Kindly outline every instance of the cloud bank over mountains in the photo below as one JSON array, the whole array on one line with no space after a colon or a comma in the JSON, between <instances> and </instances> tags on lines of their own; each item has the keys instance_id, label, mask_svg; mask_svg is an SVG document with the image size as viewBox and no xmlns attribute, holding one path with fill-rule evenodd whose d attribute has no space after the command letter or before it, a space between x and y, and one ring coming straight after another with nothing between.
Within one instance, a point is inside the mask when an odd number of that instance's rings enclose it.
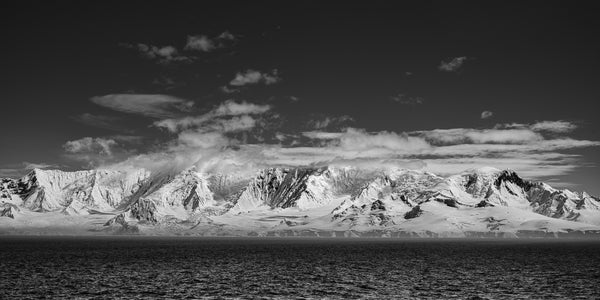
<instances>
[{"instance_id":1,"label":"cloud bank over mountains","mask_svg":"<svg viewBox=\"0 0 600 300\"><path fill-rule=\"evenodd\" d=\"M320 116L308 122L311 131L285 132L282 126L276 104L262 104L230 99L209 108L199 108L190 101L166 95L132 95L101 95L90 100L96 104L118 112L148 117L150 129L162 132L165 137L150 147L140 147L140 143L133 143L129 140L107 137L87 137L65 143L65 151L91 161L95 167L123 169L136 168L160 169L169 168L177 169L195 165L206 172L254 172L257 168L276 167L313 167L329 165L350 165L375 168L400 167L425 170L441 174L449 174L466 169L488 165L516 170L528 177L540 178L565 175L581 165L580 158L573 150L600 146L600 141L582 140L570 136L579 127L571 122L562 120L537 122L529 124L515 123L500 123L490 128L451 128L401 132L389 131L375 131L349 126L356 116ZM346 126L331 128L332 124L343 124Z\"/></svg>"}]
</instances>

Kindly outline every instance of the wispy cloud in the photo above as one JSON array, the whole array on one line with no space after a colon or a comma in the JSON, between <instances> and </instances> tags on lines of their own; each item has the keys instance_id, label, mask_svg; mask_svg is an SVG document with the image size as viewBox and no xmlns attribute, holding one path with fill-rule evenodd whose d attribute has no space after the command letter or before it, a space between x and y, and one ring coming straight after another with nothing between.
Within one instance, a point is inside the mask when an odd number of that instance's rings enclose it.
<instances>
[{"instance_id":1,"label":"wispy cloud","mask_svg":"<svg viewBox=\"0 0 600 300\"><path fill-rule=\"evenodd\" d=\"M63 148L65 151L64 157L69 160L73 161L82 162L84 167L97 167L101 165L109 164L125 160L131 157L137 152L135 147L141 144L144 137L127 135L115 135L104 137L85 137L78 139L68 141L63 144Z\"/></svg>"},{"instance_id":2,"label":"wispy cloud","mask_svg":"<svg viewBox=\"0 0 600 300\"><path fill-rule=\"evenodd\" d=\"M223 86L219 88L222 92L226 94L230 94L239 93L240 91L239 89L228 87L230 86Z\"/></svg>"},{"instance_id":3,"label":"wispy cloud","mask_svg":"<svg viewBox=\"0 0 600 300\"><path fill-rule=\"evenodd\" d=\"M207 151L211 156L229 147L236 147L247 143L246 140L253 130L265 125L260 116L270 111L271 107L267 105L262 105L243 102L237 102L230 100L215 107L205 114L176 119L167 119L155 122L155 126L165 128L170 132L176 134L176 139L171 142L167 148L168 152L184 153L183 156L196 155L197 159L207 159ZM260 137L256 137L255 140L260 140Z\"/></svg>"},{"instance_id":4,"label":"wispy cloud","mask_svg":"<svg viewBox=\"0 0 600 300\"><path fill-rule=\"evenodd\" d=\"M311 136L314 138L328 138L335 137L330 145L334 145L350 151L360 151L378 149L387 149L397 151L400 153L408 153L414 151L419 152L423 150L431 148L430 144L422 138L410 136L404 133L399 134L394 132L383 131L374 133L370 133L363 129L351 128L347 128L345 131L337 133L337 136L330 133L324 133L316 134L319 132L308 133L304 133L305 136Z\"/></svg>"},{"instance_id":5,"label":"wispy cloud","mask_svg":"<svg viewBox=\"0 0 600 300\"><path fill-rule=\"evenodd\" d=\"M217 39L222 40L228 40L232 41L237 40L237 37L235 35L228 31L223 31L217 38Z\"/></svg>"},{"instance_id":6,"label":"wispy cloud","mask_svg":"<svg viewBox=\"0 0 600 300\"><path fill-rule=\"evenodd\" d=\"M228 31L226 31L214 38L210 38L205 35L198 35L188 36L186 44L184 48L185 50L189 50L205 52L210 52L219 48L225 47L228 41L235 41L236 37Z\"/></svg>"},{"instance_id":7,"label":"wispy cloud","mask_svg":"<svg viewBox=\"0 0 600 300\"><path fill-rule=\"evenodd\" d=\"M120 144L141 144L145 138L143 136L135 135L111 135L106 138L114 140Z\"/></svg>"},{"instance_id":8,"label":"wispy cloud","mask_svg":"<svg viewBox=\"0 0 600 300\"><path fill-rule=\"evenodd\" d=\"M312 129L318 130L322 130L322 129L339 127L347 125L353 122L354 120L353 118L347 115L340 116L326 116L316 117L312 119L307 122L307 126Z\"/></svg>"},{"instance_id":9,"label":"wispy cloud","mask_svg":"<svg viewBox=\"0 0 600 300\"><path fill-rule=\"evenodd\" d=\"M464 64L467 59L466 55L461 57L455 57L449 60L445 61L441 61L439 66L438 67L439 71L450 72L457 72Z\"/></svg>"},{"instance_id":10,"label":"wispy cloud","mask_svg":"<svg viewBox=\"0 0 600 300\"><path fill-rule=\"evenodd\" d=\"M176 78L168 76L162 75L164 76L160 76L153 79L152 84L162 87L166 90L170 90L179 87L184 86L187 84L185 81L174 79Z\"/></svg>"},{"instance_id":11,"label":"wispy cloud","mask_svg":"<svg viewBox=\"0 0 600 300\"><path fill-rule=\"evenodd\" d=\"M577 125L566 121L543 121L533 124L531 127L532 130L537 131L541 131L559 133L567 133L571 132L577 128Z\"/></svg>"},{"instance_id":12,"label":"wispy cloud","mask_svg":"<svg viewBox=\"0 0 600 300\"><path fill-rule=\"evenodd\" d=\"M184 49L189 50L196 50L205 52L209 52L215 49L216 49L216 47L214 41L208 38L208 37L204 35L200 35L198 36L188 36L186 45Z\"/></svg>"},{"instance_id":13,"label":"wispy cloud","mask_svg":"<svg viewBox=\"0 0 600 300\"><path fill-rule=\"evenodd\" d=\"M490 118L494 115L492 111L487 110L482 112L480 117L482 118L480 119L486 119Z\"/></svg>"},{"instance_id":14,"label":"wispy cloud","mask_svg":"<svg viewBox=\"0 0 600 300\"><path fill-rule=\"evenodd\" d=\"M174 63L190 63L195 61L198 57L191 52L210 52L220 48L226 47L230 43L236 41L238 37L227 31L226 31L213 38L210 38L205 35L192 35L188 36L182 52L178 47L171 45L160 46L144 43L121 43L120 46L131 49L135 49L143 57L161 64L166 65Z\"/></svg>"},{"instance_id":15,"label":"wispy cloud","mask_svg":"<svg viewBox=\"0 0 600 300\"><path fill-rule=\"evenodd\" d=\"M147 59L155 61L161 64L168 64L176 62L181 62L188 63L193 61L193 57L180 54L176 47L170 45L164 46L159 46L141 43L135 44L122 43L121 46L128 48L135 49L139 52L141 56Z\"/></svg>"},{"instance_id":16,"label":"wispy cloud","mask_svg":"<svg viewBox=\"0 0 600 300\"><path fill-rule=\"evenodd\" d=\"M85 137L80 139L69 141L66 142L63 146L66 152L71 153L83 153L90 152L108 156L112 155L112 148L118 144L115 140L111 139L99 138Z\"/></svg>"},{"instance_id":17,"label":"wispy cloud","mask_svg":"<svg viewBox=\"0 0 600 300\"><path fill-rule=\"evenodd\" d=\"M423 97L420 97L408 96L404 94L399 94L394 96L390 97L391 100L398 103L405 105L413 105L411 106L422 104L426 101Z\"/></svg>"},{"instance_id":18,"label":"wispy cloud","mask_svg":"<svg viewBox=\"0 0 600 300\"><path fill-rule=\"evenodd\" d=\"M576 124L566 121L560 120L558 121L542 121L530 124L517 123L503 124L497 124L495 127L500 129L513 128L521 129L525 128L534 131L544 133L562 134L566 134L571 132L578 128Z\"/></svg>"},{"instance_id":19,"label":"wispy cloud","mask_svg":"<svg viewBox=\"0 0 600 300\"><path fill-rule=\"evenodd\" d=\"M15 163L4 165L0 167L0 178L19 178L25 175L34 169L58 169L62 167L61 165L49 163L41 162L36 163L24 161L20 163Z\"/></svg>"},{"instance_id":20,"label":"wispy cloud","mask_svg":"<svg viewBox=\"0 0 600 300\"><path fill-rule=\"evenodd\" d=\"M34 163L25 161L21 164L23 164L24 169L28 170L35 169L50 169L48 168L55 169L60 167L60 166L56 164L51 164L42 162L38 163Z\"/></svg>"},{"instance_id":21,"label":"wispy cloud","mask_svg":"<svg viewBox=\"0 0 600 300\"><path fill-rule=\"evenodd\" d=\"M130 129L128 129L122 126L118 125L120 118L113 116L101 115L97 115L89 113L83 113L83 114L73 117L74 120L83 124L94 127L99 128L115 131L131 133L133 131Z\"/></svg>"},{"instance_id":22,"label":"wispy cloud","mask_svg":"<svg viewBox=\"0 0 600 300\"><path fill-rule=\"evenodd\" d=\"M273 69L270 73L265 73L255 70L249 69L242 72L238 72L235 77L235 78L231 80L229 84L233 86L243 86L247 85L263 83L267 85L274 84L282 80L281 79L278 74L278 69Z\"/></svg>"},{"instance_id":23,"label":"wispy cloud","mask_svg":"<svg viewBox=\"0 0 600 300\"><path fill-rule=\"evenodd\" d=\"M528 143L532 141L538 141L544 139L541 135L528 129L481 129L459 128L455 128L453 129L437 129L426 131L418 131L411 133L413 134L422 137L434 144L444 145L447 144L517 144Z\"/></svg>"},{"instance_id":24,"label":"wispy cloud","mask_svg":"<svg viewBox=\"0 0 600 300\"><path fill-rule=\"evenodd\" d=\"M185 111L189 111L193 105L193 102L171 96L158 94L112 94L108 95L92 97L90 100L96 104L116 111L127 113L137 114L145 116L157 118L174 117L180 112Z\"/></svg>"},{"instance_id":25,"label":"wispy cloud","mask_svg":"<svg viewBox=\"0 0 600 300\"><path fill-rule=\"evenodd\" d=\"M232 100L228 100L215 107L210 111L204 114L179 118L164 119L154 123L155 127L164 128L172 132L176 132L192 128L201 126L205 129L209 128L213 129L220 128L225 131L233 131L252 128L255 124L250 115L256 115L265 113L272 108L268 105L262 105L244 102L237 102ZM222 119L225 117L232 117L234 118Z\"/></svg>"}]
</instances>

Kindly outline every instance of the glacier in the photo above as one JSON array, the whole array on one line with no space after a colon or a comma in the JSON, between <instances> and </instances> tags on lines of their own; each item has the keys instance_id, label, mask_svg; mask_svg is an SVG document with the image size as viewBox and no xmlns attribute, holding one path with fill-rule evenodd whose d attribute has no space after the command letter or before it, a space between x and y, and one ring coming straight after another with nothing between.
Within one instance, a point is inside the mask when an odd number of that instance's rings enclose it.
<instances>
[{"instance_id":1,"label":"glacier","mask_svg":"<svg viewBox=\"0 0 600 300\"><path fill-rule=\"evenodd\" d=\"M545 183L526 180L513 171L487 167L469 170L450 176L441 176L424 171L395 168L376 170L368 170L355 167L279 168L261 169L250 175L231 173L206 173L193 166L178 172L153 172L143 169L124 171L98 169L72 172L36 169L19 179L0 178L0 234L49 235L110 235L115 234L213 236L308 236L333 237L571 237L569 236L600 238L600 199L583 192L556 189Z\"/></svg>"}]
</instances>

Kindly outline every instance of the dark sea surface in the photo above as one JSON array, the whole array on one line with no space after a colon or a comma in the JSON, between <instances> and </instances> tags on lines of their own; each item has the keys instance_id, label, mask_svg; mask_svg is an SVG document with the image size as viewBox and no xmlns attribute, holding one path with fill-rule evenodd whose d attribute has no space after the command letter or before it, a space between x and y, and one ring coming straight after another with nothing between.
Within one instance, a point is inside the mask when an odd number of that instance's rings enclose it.
<instances>
[{"instance_id":1,"label":"dark sea surface","mask_svg":"<svg viewBox=\"0 0 600 300\"><path fill-rule=\"evenodd\" d=\"M534 299L545 298L568 299L600 298L600 241L524 240L428 240L256 238L175 238L1 237L0 242L0 299L56 298L109 299L186 298L295 298L374 298L412 299L416 298L497 299Z\"/></svg>"}]
</instances>

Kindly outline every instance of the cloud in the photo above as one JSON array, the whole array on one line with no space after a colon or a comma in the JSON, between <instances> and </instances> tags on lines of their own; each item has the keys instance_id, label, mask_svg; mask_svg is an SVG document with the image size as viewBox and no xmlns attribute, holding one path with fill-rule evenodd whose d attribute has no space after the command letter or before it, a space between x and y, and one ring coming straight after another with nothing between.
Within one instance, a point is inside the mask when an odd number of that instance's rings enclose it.
<instances>
[{"instance_id":1,"label":"cloud","mask_svg":"<svg viewBox=\"0 0 600 300\"><path fill-rule=\"evenodd\" d=\"M479 158L458 158L436 159L429 159L423 160L426 166L422 169L441 175L451 175L463 170L478 168L484 166L493 166L499 169L509 169L517 171L523 178L533 178L540 179L550 177L562 176L574 171L577 167L575 161L571 160L567 160L556 163L542 159L529 156L524 156L520 157Z\"/></svg>"},{"instance_id":2,"label":"cloud","mask_svg":"<svg viewBox=\"0 0 600 300\"><path fill-rule=\"evenodd\" d=\"M298 132L286 132L280 124L273 107L266 105L228 100L201 114L175 118L165 118L155 122L153 126L167 130L166 140L147 153L131 155L115 164L113 159L105 166L125 169L134 167L157 168L181 168L196 165L200 170L214 172L253 173L257 168L274 167L304 167L334 165L343 165L376 168L401 167L421 169L446 174L455 173L471 167L490 166L514 169L534 178L565 175L582 165L582 156L575 154L578 149L600 146L599 141L573 139L567 136L569 125L555 121L547 121L530 124L501 124L489 129L465 128L436 129L410 132L370 131L360 128L336 128L333 116L316 117L311 124L312 131ZM76 149L93 149L98 154L105 150L88 138L88 143L96 146L68 146ZM113 155L126 143L115 138L105 137L118 143L107 145ZM562 132L559 138L554 132Z\"/></svg>"},{"instance_id":3,"label":"cloud","mask_svg":"<svg viewBox=\"0 0 600 300\"><path fill-rule=\"evenodd\" d=\"M333 132L313 131L309 131L307 132L303 132L302 135L311 139L322 140L329 140L338 139L344 134L341 132Z\"/></svg>"},{"instance_id":4,"label":"cloud","mask_svg":"<svg viewBox=\"0 0 600 300\"><path fill-rule=\"evenodd\" d=\"M69 141L66 142L63 146L66 152L71 153L86 153L90 152L108 156L112 155L112 148L118 144L115 140L111 139L99 138L85 137L80 139Z\"/></svg>"},{"instance_id":5,"label":"cloud","mask_svg":"<svg viewBox=\"0 0 600 300\"><path fill-rule=\"evenodd\" d=\"M347 115L343 115L341 116L325 116L317 117L307 122L307 125L309 128L319 130L327 128L339 128L350 123L354 122L353 118Z\"/></svg>"},{"instance_id":6,"label":"cloud","mask_svg":"<svg viewBox=\"0 0 600 300\"><path fill-rule=\"evenodd\" d=\"M461 57L455 57L453 58L449 61L441 61L440 65L438 67L439 70L445 72L457 72L463 65L467 59L466 55Z\"/></svg>"},{"instance_id":7,"label":"cloud","mask_svg":"<svg viewBox=\"0 0 600 300\"><path fill-rule=\"evenodd\" d=\"M490 118L494 115L492 111L486 111L488 110L481 112L481 119L486 119Z\"/></svg>"},{"instance_id":8,"label":"cloud","mask_svg":"<svg viewBox=\"0 0 600 300\"><path fill-rule=\"evenodd\" d=\"M503 124L497 124L494 128L507 129L505 128L514 129L514 128L521 129L527 129L538 132L543 133L564 134L569 133L573 131L579 127L575 124L567 121L558 120L560 121L542 121L530 124L517 123Z\"/></svg>"},{"instance_id":9,"label":"cloud","mask_svg":"<svg viewBox=\"0 0 600 300\"><path fill-rule=\"evenodd\" d=\"M398 94L398 95L390 97L391 100L399 103L405 105L413 105L411 106L422 104L425 102L425 99L421 97L415 97L409 96L402 94Z\"/></svg>"},{"instance_id":10,"label":"cloud","mask_svg":"<svg viewBox=\"0 0 600 300\"><path fill-rule=\"evenodd\" d=\"M155 85L162 87L166 90L170 90L179 87L188 85L185 81L177 80L173 77L166 76L162 75L164 76L160 76L153 79L152 84Z\"/></svg>"},{"instance_id":11,"label":"cloud","mask_svg":"<svg viewBox=\"0 0 600 300\"><path fill-rule=\"evenodd\" d=\"M434 144L440 145L455 144L484 144L488 143L495 144L523 144L544 139L541 135L528 129L479 129L455 128L453 129L437 129L426 131L418 131L413 133L416 135L422 137Z\"/></svg>"},{"instance_id":12,"label":"cloud","mask_svg":"<svg viewBox=\"0 0 600 300\"><path fill-rule=\"evenodd\" d=\"M135 147L139 146L144 137L124 135L114 135L107 137L84 137L79 139L68 141L63 144L63 148L65 151L64 157L68 160L82 162L84 167L94 168L103 165L110 164L126 160L137 152Z\"/></svg>"},{"instance_id":13,"label":"cloud","mask_svg":"<svg viewBox=\"0 0 600 300\"><path fill-rule=\"evenodd\" d=\"M219 132L208 132L192 130L181 132L178 136L178 140L179 144L177 146L178 148L183 147L187 148L190 147L196 149L198 148L203 149L218 147L222 147L226 146L230 144L230 140L221 133Z\"/></svg>"},{"instance_id":14,"label":"cloud","mask_svg":"<svg viewBox=\"0 0 600 300\"><path fill-rule=\"evenodd\" d=\"M113 140L114 140L120 144L141 144L145 138L143 136L133 135L113 135L106 137Z\"/></svg>"},{"instance_id":15,"label":"cloud","mask_svg":"<svg viewBox=\"0 0 600 300\"><path fill-rule=\"evenodd\" d=\"M217 155L226 149L247 144L248 138L253 136L256 141L260 140L264 137L253 135L253 131L261 133L268 124L267 119L262 116L272 108L268 105L263 105L245 102L239 102L228 100L216 106L211 110L201 115L172 119L159 120L153 124L157 127L166 129L171 133L176 134L176 138L169 143L164 151L177 154L175 155L191 158L198 160L205 159L209 156Z\"/></svg>"},{"instance_id":16,"label":"cloud","mask_svg":"<svg viewBox=\"0 0 600 300\"><path fill-rule=\"evenodd\" d=\"M0 168L0 178L19 178L27 174L29 170L22 168L16 168L2 167L4 168Z\"/></svg>"},{"instance_id":17,"label":"cloud","mask_svg":"<svg viewBox=\"0 0 600 300\"><path fill-rule=\"evenodd\" d=\"M357 166L371 168L383 168L400 167L420 169L445 174L455 173L468 168L486 166L495 166L501 168L511 168L534 178L565 175L577 168L580 164L578 155L561 153L560 151L600 146L600 142L569 139L544 139L523 143L494 144L490 143L462 143L442 145L431 144L424 136L414 136L410 133L380 132L369 132L363 129L350 128L339 132L324 132L320 131L304 132L302 137L321 141L312 146L308 143L286 146L279 144L261 144L241 143L219 131L186 130L177 135L176 145L166 150L139 156L122 163L121 166L142 165L158 166L160 160L168 153L168 160L164 160L164 166L174 161L182 162L182 166L195 164L202 170L216 172L254 172L257 168L274 167L310 167L332 165ZM278 133L279 141L297 138L293 135ZM500 140L493 137L494 142Z\"/></svg>"},{"instance_id":18,"label":"cloud","mask_svg":"<svg viewBox=\"0 0 600 300\"><path fill-rule=\"evenodd\" d=\"M274 69L269 73L263 73L256 70L249 69L243 72L238 72L233 80L231 80L229 84L233 86L243 86L253 84L263 83L267 85L274 84L282 80L278 75L278 70Z\"/></svg>"},{"instance_id":19,"label":"cloud","mask_svg":"<svg viewBox=\"0 0 600 300\"><path fill-rule=\"evenodd\" d=\"M158 58L171 59L176 56L178 52L176 48L172 46L168 46L160 47L150 45L142 44L137 44L138 48L139 51L150 58Z\"/></svg>"},{"instance_id":20,"label":"cloud","mask_svg":"<svg viewBox=\"0 0 600 300\"><path fill-rule=\"evenodd\" d=\"M228 40L233 41L237 39L237 37L228 31L226 31L222 33L217 37L217 39L222 40Z\"/></svg>"},{"instance_id":21,"label":"cloud","mask_svg":"<svg viewBox=\"0 0 600 300\"><path fill-rule=\"evenodd\" d=\"M530 128L535 131L551 132L556 133L568 133L573 131L578 127L574 124L566 121L543 121L532 124Z\"/></svg>"},{"instance_id":22,"label":"cloud","mask_svg":"<svg viewBox=\"0 0 600 300\"><path fill-rule=\"evenodd\" d=\"M127 113L137 114L145 116L157 118L172 117L183 111L189 111L193 105L193 102L171 96L158 94L112 94L108 95L92 97L90 100L96 104L116 111Z\"/></svg>"},{"instance_id":23,"label":"cloud","mask_svg":"<svg viewBox=\"0 0 600 300\"><path fill-rule=\"evenodd\" d=\"M34 169L58 169L62 167L61 165L43 162L35 163L24 161L20 163L13 163L5 165L0 166L0 178L20 178L29 173Z\"/></svg>"},{"instance_id":24,"label":"cloud","mask_svg":"<svg viewBox=\"0 0 600 300\"><path fill-rule=\"evenodd\" d=\"M206 36L205 35L202 35L198 36L188 36L186 45L184 49L187 50L194 50L206 52L209 52L217 48L216 47L214 41L210 39Z\"/></svg>"},{"instance_id":25,"label":"cloud","mask_svg":"<svg viewBox=\"0 0 600 300\"><path fill-rule=\"evenodd\" d=\"M180 54L176 47L170 45L164 46L157 46L143 43L133 44L124 43L120 45L126 48L128 48L137 50L140 55L145 58L151 60L155 61L161 64L168 64L176 62L184 62L188 63L193 61L194 57L184 55Z\"/></svg>"},{"instance_id":26,"label":"cloud","mask_svg":"<svg viewBox=\"0 0 600 300\"><path fill-rule=\"evenodd\" d=\"M270 110L272 106L266 105L260 105L251 103L243 102L239 103L232 100L228 100L221 104L214 110L215 114L220 116L225 115L231 115L254 114L259 114L264 113Z\"/></svg>"},{"instance_id":27,"label":"cloud","mask_svg":"<svg viewBox=\"0 0 600 300\"><path fill-rule=\"evenodd\" d=\"M369 133L359 129L350 129L346 132L327 132L315 131L302 133L307 138L328 141L318 147L300 147L283 150L287 154L302 155L298 158L286 157L292 161L312 161L324 162L342 159L347 163L375 160L401 163L420 161L425 165L422 169L443 174L451 174L471 167L492 166L518 170L525 175L535 178L564 175L578 167L580 156L572 154L565 154L561 151L570 151L582 148L600 146L600 142L567 138L547 139L538 133L528 129L508 129L504 130L456 128L458 129L439 129L401 134L390 132Z\"/></svg>"},{"instance_id":28,"label":"cloud","mask_svg":"<svg viewBox=\"0 0 600 300\"><path fill-rule=\"evenodd\" d=\"M83 124L94 127L99 128L122 132L132 132L132 130L124 128L116 123L121 119L113 116L100 115L96 115L88 113L83 113L83 114L73 117L74 120Z\"/></svg>"},{"instance_id":29,"label":"cloud","mask_svg":"<svg viewBox=\"0 0 600 300\"><path fill-rule=\"evenodd\" d=\"M250 120L249 115L253 115L262 114L270 110L272 106L266 105L261 105L245 102L236 102L232 100L228 100L215 107L210 111L204 114L173 119L164 119L154 123L155 127L164 128L171 132L175 132L187 129L193 127L197 127L202 126L216 128L214 127L229 128L251 128L254 122ZM218 118L223 117L241 116L239 115L247 115L243 118L233 118L226 121Z\"/></svg>"},{"instance_id":30,"label":"cloud","mask_svg":"<svg viewBox=\"0 0 600 300\"><path fill-rule=\"evenodd\" d=\"M46 169L50 168L55 169L59 168L61 166L54 164L50 164L42 162L40 163L35 163L29 162L23 161L25 162L22 162L24 169L28 170L35 169Z\"/></svg>"},{"instance_id":31,"label":"cloud","mask_svg":"<svg viewBox=\"0 0 600 300\"><path fill-rule=\"evenodd\" d=\"M186 44L183 50L197 51L206 52L210 52L216 49L224 47L227 41L235 41L236 37L228 31L225 31L218 36L212 39L205 35L200 35L188 36Z\"/></svg>"},{"instance_id":32,"label":"cloud","mask_svg":"<svg viewBox=\"0 0 600 300\"><path fill-rule=\"evenodd\" d=\"M400 134L393 132L382 131L374 133L370 133L362 129L348 128L342 132L322 132L316 131L303 133L304 136L314 139L319 139L334 140L330 145L354 151L361 151L371 149L383 148L396 151L399 153L404 153L412 151L420 151L431 147L429 143L422 138L409 136L406 134Z\"/></svg>"},{"instance_id":33,"label":"cloud","mask_svg":"<svg viewBox=\"0 0 600 300\"><path fill-rule=\"evenodd\" d=\"M580 148L600 146L600 142L584 140L564 139L556 139L554 140L540 140L525 144L463 144L443 145L434 147L430 152L426 153L426 155L438 157L477 157L498 156L507 157L505 156L516 154L516 157L525 153L550 154L559 154L558 151L568 150L572 150Z\"/></svg>"},{"instance_id":34,"label":"cloud","mask_svg":"<svg viewBox=\"0 0 600 300\"><path fill-rule=\"evenodd\" d=\"M385 148L402 152L410 152L414 151L418 152L422 150L429 149L431 146L423 139L419 137L413 137L406 134L400 134L393 132L384 131L375 133L368 133L363 129L348 128L345 133L339 137L341 147L348 149L358 149Z\"/></svg>"},{"instance_id":35,"label":"cloud","mask_svg":"<svg viewBox=\"0 0 600 300\"><path fill-rule=\"evenodd\" d=\"M170 45L162 46L158 46L150 44L142 43L133 44L129 43L121 43L120 46L131 49L135 49L142 57L160 64L167 65L173 63L191 63L199 58L190 52L210 52L220 48L226 47L228 43L233 42L237 40L236 36L229 32L225 31L212 39L205 35L193 35L187 36L186 44L183 49L185 54L181 53L177 47Z\"/></svg>"},{"instance_id":36,"label":"cloud","mask_svg":"<svg viewBox=\"0 0 600 300\"><path fill-rule=\"evenodd\" d=\"M240 92L240 90L239 89L231 88L227 86L223 86L219 88L223 93L227 94L231 94Z\"/></svg>"}]
</instances>

